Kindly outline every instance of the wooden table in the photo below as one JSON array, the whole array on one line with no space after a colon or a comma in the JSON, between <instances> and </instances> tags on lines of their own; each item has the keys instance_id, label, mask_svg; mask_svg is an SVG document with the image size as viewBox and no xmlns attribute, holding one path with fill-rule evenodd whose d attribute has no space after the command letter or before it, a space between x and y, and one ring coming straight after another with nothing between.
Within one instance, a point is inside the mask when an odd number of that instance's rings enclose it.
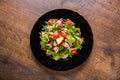
<instances>
[{"instance_id":1,"label":"wooden table","mask_svg":"<svg viewBox=\"0 0 120 80\"><path fill-rule=\"evenodd\" d=\"M0 80L120 80L120 0L0 0ZM63 71L59 72L51 70L45 67L38 62L33 55L31 51L30 44L30 34L34 24L40 16L49 11L58 8L65 8L70 9L76 11L82 15L89 23L92 29L94 38L94 43L92 51L90 56L86 62L83 65L72 70L67 71L63 72Z\"/></svg>"}]
</instances>

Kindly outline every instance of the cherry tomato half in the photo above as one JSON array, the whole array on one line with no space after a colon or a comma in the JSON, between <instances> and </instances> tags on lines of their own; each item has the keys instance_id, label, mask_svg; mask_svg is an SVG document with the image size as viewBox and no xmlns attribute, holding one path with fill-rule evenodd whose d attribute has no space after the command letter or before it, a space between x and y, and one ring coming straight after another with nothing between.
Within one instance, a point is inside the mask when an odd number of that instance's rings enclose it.
<instances>
[{"instance_id":1,"label":"cherry tomato half","mask_svg":"<svg viewBox=\"0 0 120 80\"><path fill-rule=\"evenodd\" d=\"M76 50L72 50L71 53L72 55L76 55L77 53L77 51Z\"/></svg>"},{"instance_id":2,"label":"cherry tomato half","mask_svg":"<svg viewBox=\"0 0 120 80\"><path fill-rule=\"evenodd\" d=\"M50 19L48 22L48 24L52 25L53 24L59 20L57 19Z\"/></svg>"}]
</instances>

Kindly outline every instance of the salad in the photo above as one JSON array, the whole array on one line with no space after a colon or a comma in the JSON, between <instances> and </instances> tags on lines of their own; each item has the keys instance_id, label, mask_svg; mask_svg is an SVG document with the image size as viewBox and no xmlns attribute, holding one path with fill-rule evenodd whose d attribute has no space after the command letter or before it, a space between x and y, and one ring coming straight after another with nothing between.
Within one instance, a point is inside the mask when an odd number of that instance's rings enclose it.
<instances>
[{"instance_id":1,"label":"salad","mask_svg":"<svg viewBox=\"0 0 120 80\"><path fill-rule=\"evenodd\" d=\"M44 23L46 24L44 25L43 26L42 31L39 32L41 41L40 40L41 49L45 51L46 51L46 55L51 57L53 59L57 61L57 60L62 59L69 59L73 57L73 56L78 54L77 50L81 50L82 48L82 44L84 43L84 39L81 35L81 33L80 28L76 27L75 28L75 23L69 19L65 19L61 18L62 19L50 19Z\"/></svg>"}]
</instances>

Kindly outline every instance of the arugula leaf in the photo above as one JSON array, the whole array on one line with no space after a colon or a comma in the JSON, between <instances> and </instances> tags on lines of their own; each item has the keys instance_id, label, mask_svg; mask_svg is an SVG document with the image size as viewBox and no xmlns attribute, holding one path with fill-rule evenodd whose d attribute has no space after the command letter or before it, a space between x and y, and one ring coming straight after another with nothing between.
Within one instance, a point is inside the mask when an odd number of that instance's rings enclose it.
<instances>
[{"instance_id":1,"label":"arugula leaf","mask_svg":"<svg viewBox=\"0 0 120 80\"><path fill-rule=\"evenodd\" d=\"M43 25L42 31L46 31L48 26L49 25Z\"/></svg>"},{"instance_id":2,"label":"arugula leaf","mask_svg":"<svg viewBox=\"0 0 120 80\"><path fill-rule=\"evenodd\" d=\"M55 29L54 27L52 31L54 31L52 32L59 31L59 28L55 27Z\"/></svg>"},{"instance_id":3,"label":"arugula leaf","mask_svg":"<svg viewBox=\"0 0 120 80\"><path fill-rule=\"evenodd\" d=\"M67 49L65 49L64 54L68 54L69 52L69 50Z\"/></svg>"},{"instance_id":4,"label":"arugula leaf","mask_svg":"<svg viewBox=\"0 0 120 80\"><path fill-rule=\"evenodd\" d=\"M84 47L81 45L77 45L79 44L75 45L76 50L77 49L81 49L80 50Z\"/></svg>"},{"instance_id":5,"label":"arugula leaf","mask_svg":"<svg viewBox=\"0 0 120 80\"><path fill-rule=\"evenodd\" d=\"M63 52L67 49L65 47L61 47L58 52L59 53Z\"/></svg>"}]
</instances>

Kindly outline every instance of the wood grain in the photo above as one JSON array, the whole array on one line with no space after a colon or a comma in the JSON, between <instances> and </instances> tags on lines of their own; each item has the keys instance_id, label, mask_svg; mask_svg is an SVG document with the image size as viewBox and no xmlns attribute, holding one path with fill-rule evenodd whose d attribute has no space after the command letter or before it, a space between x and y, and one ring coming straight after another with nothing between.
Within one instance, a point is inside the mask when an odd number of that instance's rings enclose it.
<instances>
[{"instance_id":1,"label":"wood grain","mask_svg":"<svg viewBox=\"0 0 120 80\"><path fill-rule=\"evenodd\" d=\"M120 0L48 0L30 0L0 0L0 80L74 80L120 80L120 4ZM33 26L39 17L48 11L58 8L65 8L70 9L76 11L86 18L85 19L89 22L89 23L92 29L94 38L94 42L93 49L89 58L83 65L72 70L71 70L64 72L60 71L62 72L53 71L48 69L43 66L36 60L31 51L30 44L30 34L33 27Z\"/></svg>"}]
</instances>

